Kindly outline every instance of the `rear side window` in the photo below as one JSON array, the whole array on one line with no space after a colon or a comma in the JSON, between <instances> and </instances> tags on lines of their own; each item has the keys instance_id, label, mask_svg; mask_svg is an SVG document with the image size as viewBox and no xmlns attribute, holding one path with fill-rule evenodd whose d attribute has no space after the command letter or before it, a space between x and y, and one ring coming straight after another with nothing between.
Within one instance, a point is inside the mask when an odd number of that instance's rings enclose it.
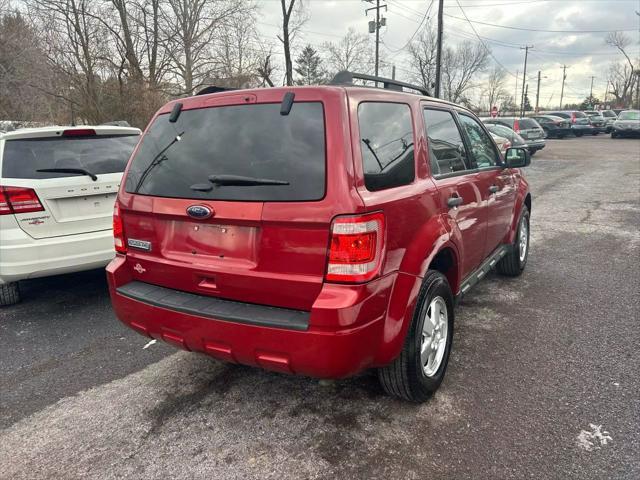
<instances>
[{"instance_id":1,"label":"rear side window","mask_svg":"<svg viewBox=\"0 0 640 480\"><path fill-rule=\"evenodd\" d=\"M576 118L585 118L587 117L584 113L579 111L572 112Z\"/></svg>"},{"instance_id":2,"label":"rear side window","mask_svg":"<svg viewBox=\"0 0 640 480\"><path fill-rule=\"evenodd\" d=\"M38 172L39 169L62 168L79 168L84 169L96 175L123 172L131 154L139 139L138 135L119 136L63 137L7 140L5 143L2 165L2 177L7 178L34 179L45 179L74 176L74 174L55 172Z\"/></svg>"},{"instance_id":3,"label":"rear side window","mask_svg":"<svg viewBox=\"0 0 640 480\"><path fill-rule=\"evenodd\" d=\"M437 168L434 168L432 160L432 174L446 174L467 170L469 165L466 151L462 137L451 113L447 111L432 109L424 109L424 117L427 133L430 152L430 156L436 158Z\"/></svg>"},{"instance_id":4,"label":"rear side window","mask_svg":"<svg viewBox=\"0 0 640 480\"><path fill-rule=\"evenodd\" d=\"M410 106L404 104L369 102L359 104L358 115L365 186L370 191L376 191L395 187L412 183L415 177L414 148L414 138Z\"/></svg>"},{"instance_id":5,"label":"rear side window","mask_svg":"<svg viewBox=\"0 0 640 480\"><path fill-rule=\"evenodd\" d=\"M562 112L554 112L552 115L562 118L566 119L570 118L570 115L566 113Z\"/></svg>"},{"instance_id":6,"label":"rear side window","mask_svg":"<svg viewBox=\"0 0 640 480\"><path fill-rule=\"evenodd\" d=\"M129 169L125 185L126 192L163 197L239 201L309 201L323 199L325 191L325 132L323 106L320 102L294 103L289 115L280 115L280 104L258 104L215 107L182 111L176 123L170 123L167 115L158 116L145 135ZM211 184L209 176L242 177L246 180L266 180L276 184L227 184Z\"/></svg>"}]
</instances>

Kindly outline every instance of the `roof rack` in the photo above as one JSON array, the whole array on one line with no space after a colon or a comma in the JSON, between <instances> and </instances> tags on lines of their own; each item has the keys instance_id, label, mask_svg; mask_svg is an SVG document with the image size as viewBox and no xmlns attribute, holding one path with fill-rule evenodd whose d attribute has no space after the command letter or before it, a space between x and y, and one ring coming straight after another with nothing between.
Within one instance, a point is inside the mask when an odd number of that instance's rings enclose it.
<instances>
[{"instance_id":1,"label":"roof rack","mask_svg":"<svg viewBox=\"0 0 640 480\"><path fill-rule=\"evenodd\" d=\"M237 90L236 88L232 88L216 86L208 86L196 92L196 96L209 94L222 92L226 91L230 91Z\"/></svg>"},{"instance_id":2,"label":"roof rack","mask_svg":"<svg viewBox=\"0 0 640 480\"><path fill-rule=\"evenodd\" d=\"M423 87L396 80L359 73L351 72L345 70L337 73L331 81L330 84L335 85L353 85L353 79L357 79L375 82L383 84L383 88L386 89L403 92L405 88L416 91L425 96L432 96L429 90Z\"/></svg>"}]
</instances>

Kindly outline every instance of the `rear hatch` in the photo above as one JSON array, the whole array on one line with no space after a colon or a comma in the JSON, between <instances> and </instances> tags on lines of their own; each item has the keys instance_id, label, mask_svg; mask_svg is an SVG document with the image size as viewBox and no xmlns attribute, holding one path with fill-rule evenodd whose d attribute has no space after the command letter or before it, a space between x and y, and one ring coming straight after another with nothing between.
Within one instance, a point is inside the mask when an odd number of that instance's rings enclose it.
<instances>
[{"instance_id":1,"label":"rear hatch","mask_svg":"<svg viewBox=\"0 0 640 480\"><path fill-rule=\"evenodd\" d=\"M591 122L587 116L587 115L582 112L578 111L576 111L571 113L571 123L575 125L585 126L587 125L591 125Z\"/></svg>"},{"instance_id":2,"label":"rear hatch","mask_svg":"<svg viewBox=\"0 0 640 480\"><path fill-rule=\"evenodd\" d=\"M113 206L126 164L139 138L139 131L135 129L116 129L112 128L84 129L71 128L65 130L42 132L36 132L32 135L21 135L11 136L5 141L2 156L2 184L5 197L13 198L15 216L20 228L33 238L38 239L107 230L111 229ZM19 201L28 201L27 208L20 209Z\"/></svg>"},{"instance_id":3,"label":"rear hatch","mask_svg":"<svg viewBox=\"0 0 640 480\"><path fill-rule=\"evenodd\" d=\"M517 132L524 140L531 141L542 140L544 136L544 132L537 122L535 120L527 118L521 118L517 120L519 129Z\"/></svg>"},{"instance_id":4,"label":"rear hatch","mask_svg":"<svg viewBox=\"0 0 640 480\"><path fill-rule=\"evenodd\" d=\"M342 114L340 97L334 93L319 99L316 89L297 89L296 100L288 114L281 114L282 89L274 89L254 94L221 94L186 100L177 120L172 123L168 113L159 114L150 126L132 160L119 201L120 214L128 247L127 256L132 275L136 280L184 291L253 303L309 310L321 290L325 273L331 221L335 215L353 207L346 184L345 158L348 148L335 148L328 163L327 143L338 146L348 140L339 121L325 125L325 118Z\"/></svg>"}]
</instances>

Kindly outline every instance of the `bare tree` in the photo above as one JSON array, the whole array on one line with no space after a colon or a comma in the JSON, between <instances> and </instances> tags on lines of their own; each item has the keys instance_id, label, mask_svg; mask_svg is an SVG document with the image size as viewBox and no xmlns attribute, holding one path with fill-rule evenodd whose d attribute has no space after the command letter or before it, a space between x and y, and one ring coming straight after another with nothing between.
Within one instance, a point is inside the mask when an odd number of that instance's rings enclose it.
<instances>
[{"instance_id":1,"label":"bare tree","mask_svg":"<svg viewBox=\"0 0 640 480\"><path fill-rule=\"evenodd\" d=\"M273 54L270 50L261 60L261 62L257 70L258 75L262 80L262 86L268 85L270 87L274 87L274 84L272 80L272 77L275 71L275 68L271 61L271 58Z\"/></svg>"},{"instance_id":2,"label":"bare tree","mask_svg":"<svg viewBox=\"0 0 640 480\"><path fill-rule=\"evenodd\" d=\"M483 45L469 41L465 41L454 47L445 49L443 53L442 76L442 82L444 98L455 103L461 103L469 102L466 94L474 85L472 80L476 74L484 70L488 63L489 54Z\"/></svg>"},{"instance_id":3,"label":"bare tree","mask_svg":"<svg viewBox=\"0 0 640 480\"><path fill-rule=\"evenodd\" d=\"M283 44L285 59L285 84L289 86L294 85L293 74L293 66L291 54L292 45L296 35L307 19L304 8L303 0L281 0L282 20L282 31L278 38Z\"/></svg>"},{"instance_id":4,"label":"bare tree","mask_svg":"<svg viewBox=\"0 0 640 480\"><path fill-rule=\"evenodd\" d=\"M215 54L217 62L215 75L217 78L211 82L217 85L238 88L245 88L258 85L261 78L259 70L263 60L263 52L255 26L256 19L252 14L234 16L225 28L221 30L218 36Z\"/></svg>"},{"instance_id":5,"label":"bare tree","mask_svg":"<svg viewBox=\"0 0 640 480\"><path fill-rule=\"evenodd\" d=\"M617 48L624 58L624 60L617 62L612 62L609 67L608 75L608 79L611 85L612 91L617 103L621 105L631 105L632 101L634 85L637 78L637 72L640 67L640 59L636 59L636 66L627 52L627 48L631 43L631 39L623 33L619 32L610 32L604 41L609 45Z\"/></svg>"},{"instance_id":6,"label":"bare tree","mask_svg":"<svg viewBox=\"0 0 640 480\"><path fill-rule=\"evenodd\" d=\"M239 0L167 0L170 15L166 15L168 32L169 48L173 70L178 79L183 86L183 93L190 94L205 81L215 67L215 60L213 54L213 49L217 28L225 28L232 17L245 14L252 4Z\"/></svg>"},{"instance_id":7,"label":"bare tree","mask_svg":"<svg viewBox=\"0 0 640 480\"><path fill-rule=\"evenodd\" d=\"M497 65L490 70L485 86L484 85L483 93L486 97L488 106L487 110L491 109L493 106L497 106L501 100L505 99L507 93L505 89L505 72L503 68Z\"/></svg>"},{"instance_id":8,"label":"bare tree","mask_svg":"<svg viewBox=\"0 0 640 480\"><path fill-rule=\"evenodd\" d=\"M69 111L67 101L47 94L43 90L47 88L55 91L58 80L47 65L47 57L41 47L41 41L37 31L32 28L18 11L10 11L8 2L0 3L0 119L7 119L29 121L62 122L65 113Z\"/></svg>"},{"instance_id":9,"label":"bare tree","mask_svg":"<svg viewBox=\"0 0 640 480\"><path fill-rule=\"evenodd\" d=\"M99 123L107 119L102 111L101 92L101 74L106 74L107 69L124 67L113 59L117 57L111 49L108 33L99 19L104 13L98 3L88 0L27 0L27 5L31 7L30 13L40 21L40 34L44 37L49 63L59 75L63 75L69 83L65 92L49 92L53 95L59 95L69 100L84 119L92 123ZM35 78L33 84L38 83Z\"/></svg>"},{"instance_id":10,"label":"bare tree","mask_svg":"<svg viewBox=\"0 0 640 480\"><path fill-rule=\"evenodd\" d=\"M416 39L409 45L408 49L414 80L418 82L424 87L432 90L435 80L436 54L437 50L436 35L435 31L430 27L424 29Z\"/></svg>"},{"instance_id":11,"label":"bare tree","mask_svg":"<svg viewBox=\"0 0 640 480\"><path fill-rule=\"evenodd\" d=\"M350 27L345 36L336 42L326 42L322 45L325 52L325 56L331 75L344 70L366 73L372 70L374 63L373 56L367 35L362 34L358 34L354 28Z\"/></svg>"}]
</instances>

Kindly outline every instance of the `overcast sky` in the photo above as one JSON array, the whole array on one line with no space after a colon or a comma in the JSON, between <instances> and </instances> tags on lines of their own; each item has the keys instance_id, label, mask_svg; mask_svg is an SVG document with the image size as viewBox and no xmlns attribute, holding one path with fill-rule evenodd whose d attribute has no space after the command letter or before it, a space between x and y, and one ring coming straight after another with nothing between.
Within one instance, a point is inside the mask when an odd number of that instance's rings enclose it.
<instances>
[{"instance_id":1,"label":"overcast sky","mask_svg":"<svg viewBox=\"0 0 640 480\"><path fill-rule=\"evenodd\" d=\"M606 45L604 41L606 34L592 31L625 30L634 43L629 49L637 58L640 47L640 18L635 12L640 10L640 0L459 0L463 13L455 0L444 0L444 21L445 41L454 44L468 38L477 39L464 14L472 21L536 30L591 31L587 33L557 33L515 30L474 23L476 31L490 48L497 62L501 63L507 70L508 86L515 92L516 73L519 72L518 85L522 85L524 53L519 46L534 45L530 51L527 72L530 100L534 102L538 69L546 78L541 81L540 107L559 103L563 64L568 66L565 87L565 102L581 101L589 94L591 75L595 76L594 83L594 96L604 97L608 64L623 57L615 49ZM363 11L372 5L360 0L305 0L309 16L298 44L303 45L309 43L321 50L322 42L338 40L351 26L363 33L368 33L368 19ZM380 2L387 5L387 27L380 31L386 58L396 65L398 78L402 78L409 66L408 58L402 53L390 53L404 46L418 28L432 0L388 0ZM258 27L264 37L274 37L281 19L280 0L257 0L262 9ZM427 18L435 27L438 0L434 0ZM390 76L391 72L380 72L385 76ZM376 35L370 35L372 43Z\"/></svg>"}]
</instances>

